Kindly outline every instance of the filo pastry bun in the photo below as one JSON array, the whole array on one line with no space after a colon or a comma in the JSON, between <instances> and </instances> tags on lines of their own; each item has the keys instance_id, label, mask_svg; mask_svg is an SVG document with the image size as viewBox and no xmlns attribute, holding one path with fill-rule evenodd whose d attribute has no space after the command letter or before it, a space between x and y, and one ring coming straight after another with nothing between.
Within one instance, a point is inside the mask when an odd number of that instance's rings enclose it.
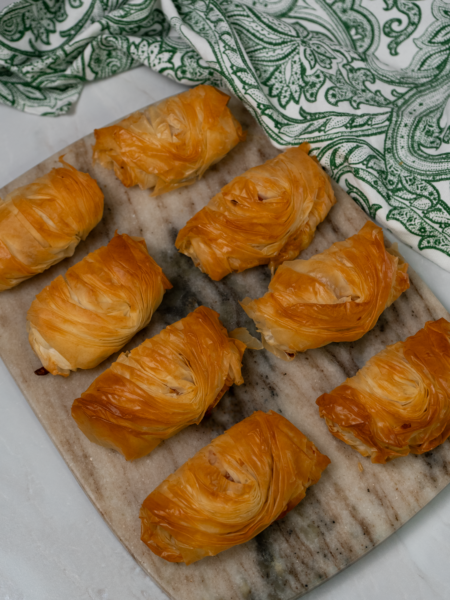
<instances>
[{"instance_id":1,"label":"filo pastry bun","mask_svg":"<svg viewBox=\"0 0 450 600\"><path fill-rule=\"evenodd\" d=\"M298 147L291 148L263 164L255 167L236 177L211 199L208 205L191 218L178 234L176 245L180 252L192 258L194 264L214 280L218 281L231 272L240 272L259 265L268 264L272 270L284 261L293 259L312 242L318 223L322 222L336 201L329 178L315 158L308 155L309 145L305 143Z\"/></svg>"},{"instance_id":2,"label":"filo pastry bun","mask_svg":"<svg viewBox=\"0 0 450 600\"><path fill-rule=\"evenodd\" d=\"M67 257L72 256L78 243L86 237L102 218L104 197L95 180L61 160L64 167L56 168L28 185L19 188L8 194L0 204L0 291L6 290L43 271Z\"/></svg>"},{"instance_id":3,"label":"filo pastry bun","mask_svg":"<svg viewBox=\"0 0 450 600\"><path fill-rule=\"evenodd\" d=\"M321 396L317 401L321 415L325 420L331 433L339 439L345 442L364 456L370 457L373 463L384 463L398 457L429 452L445 441L450 436L450 323L443 318L433 322L427 322L424 328L404 341L389 346L371 358L358 373L330 392Z\"/></svg>"},{"instance_id":4,"label":"filo pastry bun","mask_svg":"<svg viewBox=\"0 0 450 600\"><path fill-rule=\"evenodd\" d=\"M63 276L59 276L38 294L32 303L27 315L30 344L40 359L44 368L54 375L68 376L72 370L93 368L123 347L135 334L149 323L154 312L158 307L166 290L172 287L159 266L149 255L144 239L117 233L107 246L98 249L70 268Z\"/></svg>"},{"instance_id":5,"label":"filo pastry bun","mask_svg":"<svg viewBox=\"0 0 450 600\"><path fill-rule=\"evenodd\" d=\"M241 373L241 359L246 347L244 343L231 338L220 322L217 313L203 305L183 319L169 326L131 351L120 355L117 361L108 369L100 375L72 406L72 415L82 432L93 442L119 451L130 461L150 453L162 440L170 438L189 425L199 423L207 412L211 411L231 385L244 383Z\"/></svg>"},{"instance_id":6,"label":"filo pastry bun","mask_svg":"<svg viewBox=\"0 0 450 600\"><path fill-rule=\"evenodd\" d=\"M311 441L283 416L271 411L267 413L258 411L215 439L164 481L144 500L140 512L142 541L157 555L170 562L183 562L189 565L207 556L213 556L236 545L249 541L278 519L282 518L304 498L307 488L317 482L330 461L326 456L320 453Z\"/></svg>"},{"instance_id":7,"label":"filo pastry bun","mask_svg":"<svg viewBox=\"0 0 450 600\"><path fill-rule=\"evenodd\" d=\"M95 131L96 142L93 149L93 159L108 169L113 169L115 174L126 187L138 185L143 189L153 188L153 197L186 185L190 185L200 178L209 167L223 158L237 143L246 139L241 126L231 113L227 106L229 96L208 85L201 85L194 88L150 106L141 112L137 112L118 123Z\"/></svg>"},{"instance_id":8,"label":"filo pastry bun","mask_svg":"<svg viewBox=\"0 0 450 600\"><path fill-rule=\"evenodd\" d=\"M255 322L262 335L263 345L270 351L285 360L292 360L296 353L323 346L332 342L356 341L374 327L381 313L395 301L409 287L408 266L396 252L385 248L382 229L368 221L358 233L344 241L335 243L331 247L307 260L298 260L283 263L276 272L269 286L269 291L261 298L253 300L246 298L241 304L245 311Z\"/></svg>"}]
</instances>

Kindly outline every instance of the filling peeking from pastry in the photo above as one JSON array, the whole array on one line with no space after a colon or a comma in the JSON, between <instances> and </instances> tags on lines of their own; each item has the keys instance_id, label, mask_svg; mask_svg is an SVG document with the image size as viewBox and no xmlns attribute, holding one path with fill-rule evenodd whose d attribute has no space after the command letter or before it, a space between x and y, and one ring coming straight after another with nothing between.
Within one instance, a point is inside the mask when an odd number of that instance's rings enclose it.
<instances>
[{"instance_id":1,"label":"filling peeking from pastry","mask_svg":"<svg viewBox=\"0 0 450 600\"><path fill-rule=\"evenodd\" d=\"M269 286L269 291L261 298L253 300L245 298L241 304L246 313L254 320L266 349L285 360L292 360L296 353L323 346L331 342L356 341L374 327L381 313L409 288L408 265L395 251L385 248L382 229L371 222L367 222L360 232L344 241L335 243L331 247L307 260L287 261L278 268Z\"/></svg>"},{"instance_id":2,"label":"filling peeking from pastry","mask_svg":"<svg viewBox=\"0 0 450 600\"><path fill-rule=\"evenodd\" d=\"M79 242L85 239L102 218L104 197L95 180L86 173L80 172L60 158L63 167L53 169L47 174L37 179L33 183L16 189L0 201L0 291L12 288L27 279L47 269L67 257L72 256Z\"/></svg>"},{"instance_id":3,"label":"filling peeking from pastry","mask_svg":"<svg viewBox=\"0 0 450 600\"><path fill-rule=\"evenodd\" d=\"M38 294L32 303L27 315L29 338L30 343L46 370L55 375L68 376L72 370L93 368L123 347L135 334L149 323L154 312L158 307L166 290L172 287L159 266L149 255L144 239L117 233L108 245L89 254L81 261L68 269L64 276L59 276Z\"/></svg>"},{"instance_id":4,"label":"filling peeking from pastry","mask_svg":"<svg viewBox=\"0 0 450 600\"><path fill-rule=\"evenodd\" d=\"M100 445L116 449L124 455L127 460L133 460L149 453L163 440L171 437L189 425L199 423L207 412L211 411L231 385L244 383L241 373L241 361L246 345L230 337L220 322L217 313L209 308L200 307L183 319L171 325L130 352L121 354L117 361L94 381L89 388L73 403L72 414L79 427L90 440Z\"/></svg>"},{"instance_id":5,"label":"filling peeking from pastry","mask_svg":"<svg viewBox=\"0 0 450 600\"><path fill-rule=\"evenodd\" d=\"M240 272L258 265L269 264L272 270L284 261L293 259L310 244L314 236L317 225L323 221L336 200L328 177L315 158L308 155L309 145L304 143L298 147L289 149L263 164L253 168L236 177L211 199L208 205L199 211L178 234L176 245L180 252L192 258L196 266L216 281L233 272Z\"/></svg>"},{"instance_id":6,"label":"filling peeking from pastry","mask_svg":"<svg viewBox=\"0 0 450 600\"><path fill-rule=\"evenodd\" d=\"M95 130L96 143L93 148L94 162L98 162L104 167L114 170L115 174L126 187L138 185L143 189L153 188L153 196L192 184L200 178L210 166L219 161L237 144L246 138L241 126L231 113L227 106L229 96L208 85L199 86L150 106L141 112L137 112L115 125Z\"/></svg>"},{"instance_id":7,"label":"filling peeking from pastry","mask_svg":"<svg viewBox=\"0 0 450 600\"><path fill-rule=\"evenodd\" d=\"M442 318L435 322L430 321L418 332L404 341L389 346L371 358L360 371L328 394L323 394L317 401L321 416L325 419L331 433L351 446L364 456L369 456L374 463L384 463L394 458L412 453L419 454L430 451L447 439L450 434L450 323Z\"/></svg>"},{"instance_id":8,"label":"filling peeking from pastry","mask_svg":"<svg viewBox=\"0 0 450 600\"><path fill-rule=\"evenodd\" d=\"M207 556L213 556L236 545L247 542L295 507L304 497L308 487L318 482L324 470L330 462L295 426L282 416L272 411L266 413L258 411L215 439L164 481L144 500L140 513L141 523L141 539L154 553L170 562L183 562L189 565Z\"/></svg>"}]
</instances>

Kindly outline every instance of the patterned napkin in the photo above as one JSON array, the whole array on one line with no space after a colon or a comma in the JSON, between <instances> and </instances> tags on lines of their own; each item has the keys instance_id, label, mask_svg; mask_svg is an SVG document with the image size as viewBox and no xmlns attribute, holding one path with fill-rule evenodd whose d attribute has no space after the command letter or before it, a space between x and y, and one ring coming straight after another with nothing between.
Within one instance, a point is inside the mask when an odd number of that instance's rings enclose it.
<instances>
[{"instance_id":1,"label":"patterned napkin","mask_svg":"<svg viewBox=\"0 0 450 600\"><path fill-rule=\"evenodd\" d=\"M64 114L80 94L83 82L106 77L142 64L190 86L205 82L229 90L242 100L279 148L308 141L324 167L367 213L395 233L397 237L450 272L450 0L159 0L19 0L0 13L0 101L39 116Z\"/></svg>"}]
</instances>

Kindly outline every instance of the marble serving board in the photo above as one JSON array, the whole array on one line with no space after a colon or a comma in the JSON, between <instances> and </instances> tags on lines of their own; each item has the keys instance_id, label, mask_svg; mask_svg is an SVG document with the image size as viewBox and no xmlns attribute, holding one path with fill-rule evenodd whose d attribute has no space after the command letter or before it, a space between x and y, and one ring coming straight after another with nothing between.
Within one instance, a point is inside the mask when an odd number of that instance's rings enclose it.
<instances>
[{"instance_id":1,"label":"marble serving board","mask_svg":"<svg viewBox=\"0 0 450 600\"><path fill-rule=\"evenodd\" d=\"M450 316L418 276L411 272L411 288L383 313L376 327L357 342L334 344L299 355L288 364L265 351L246 351L243 362L244 385L230 389L209 417L162 444L147 457L128 464L119 454L88 442L70 417L71 404L118 355L93 370L71 374L69 378L34 375L40 363L27 342L26 313L36 293L85 255L108 242L115 230L145 237L150 252L173 284L149 326L133 338L124 349L131 349L203 304L218 311L227 329L244 326L255 333L253 325L237 302L246 296L257 297L266 292L270 277L268 267L261 267L214 282L194 267L191 260L175 251L174 242L178 231L228 180L278 154L262 131L237 101L231 101L232 111L248 131L247 141L239 145L196 184L156 198L137 188L127 189L108 171L91 163L93 135L76 142L0 190L0 198L16 187L29 183L56 166L59 155L82 171L90 173L98 182L105 195L104 219L77 249L73 257L0 296L0 354L39 419L85 492L116 535L146 572L174 600L289 600L298 598L366 554L413 516L450 482L450 445L447 441L431 453L398 459L387 465L374 465L330 435L314 404L317 397L356 373L369 358L386 346L417 332L427 320ZM256 410L277 410L303 431L332 462L317 485L311 488L296 509L248 543L189 566L168 563L153 554L140 540L139 508L147 495L165 478L212 439ZM317 232L312 245L301 255L305 259L358 231L368 218L340 188L334 186L338 202Z\"/></svg>"}]
</instances>

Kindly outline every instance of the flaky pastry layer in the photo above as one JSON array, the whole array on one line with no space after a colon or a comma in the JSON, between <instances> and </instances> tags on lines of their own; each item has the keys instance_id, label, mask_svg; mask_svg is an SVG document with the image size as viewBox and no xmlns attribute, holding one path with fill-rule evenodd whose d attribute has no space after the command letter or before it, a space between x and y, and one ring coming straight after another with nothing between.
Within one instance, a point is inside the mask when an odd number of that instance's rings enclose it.
<instances>
[{"instance_id":1,"label":"flaky pastry layer","mask_svg":"<svg viewBox=\"0 0 450 600\"><path fill-rule=\"evenodd\" d=\"M227 184L209 203L194 216L178 234L176 246L182 253L188 255L201 270L217 281L232 272L239 272L258 265L267 264L273 269L284 261L293 259L311 243L317 226L326 216L336 201L329 178L315 158L308 155L309 145L305 143L298 147L289 149L263 164L250 169Z\"/></svg>"},{"instance_id":2,"label":"flaky pastry layer","mask_svg":"<svg viewBox=\"0 0 450 600\"><path fill-rule=\"evenodd\" d=\"M233 546L247 542L295 507L304 497L308 487L316 483L330 461L289 421L275 412L266 413L257 411L214 440L163 482L145 499L140 512L142 540L154 553L168 561L190 564L208 556L213 556Z\"/></svg>"},{"instance_id":3,"label":"flaky pastry layer","mask_svg":"<svg viewBox=\"0 0 450 600\"><path fill-rule=\"evenodd\" d=\"M375 326L380 314L398 298L409 287L408 266L401 258L385 248L381 228L368 221L358 233L344 241L335 243L331 247L307 260L286 261L278 269L269 286L269 292L255 301L245 298L241 304L245 311L255 322L262 335L263 344L267 349L285 360L292 360L296 353L323 346L332 342L353 341L358 339Z\"/></svg>"},{"instance_id":4,"label":"flaky pastry layer","mask_svg":"<svg viewBox=\"0 0 450 600\"><path fill-rule=\"evenodd\" d=\"M80 428L92 442L120 451L127 460L133 460L149 453L163 440L171 437L189 425L199 423L207 412L211 411L231 385L244 383L241 373L241 361L246 345L229 337L226 329L221 325L217 313L209 308L200 307L183 319L168 327L130 352L121 354L118 360L95 380L88 389L72 405L72 415Z\"/></svg>"},{"instance_id":5,"label":"flaky pastry layer","mask_svg":"<svg viewBox=\"0 0 450 600\"><path fill-rule=\"evenodd\" d=\"M190 185L200 178L209 167L223 158L237 143L246 139L241 126L233 116L227 106L229 96L208 85L199 86L150 106L141 112L137 112L115 125L95 130L96 142L93 149L94 160L100 163L103 167L114 170L115 174L126 187L138 185L143 189L153 188L153 197L186 185Z\"/></svg>"},{"instance_id":6,"label":"flaky pastry layer","mask_svg":"<svg viewBox=\"0 0 450 600\"><path fill-rule=\"evenodd\" d=\"M432 450L450 436L450 323L442 318L437 321L426 323L425 327L404 341L389 346L369 360L358 373L328 394L323 394L317 401L321 415L326 421L331 433L351 446L364 456L370 456L373 463L384 463L394 458L410 454L421 454Z\"/></svg>"},{"instance_id":7,"label":"flaky pastry layer","mask_svg":"<svg viewBox=\"0 0 450 600\"><path fill-rule=\"evenodd\" d=\"M17 189L6 196L0 203L0 291L12 288L27 279L43 271L67 257L72 256L78 243L86 238L89 233L101 220L103 212L103 195L96 182L86 173L82 173L60 159L64 167L52 170L32 183Z\"/></svg>"},{"instance_id":8,"label":"flaky pastry layer","mask_svg":"<svg viewBox=\"0 0 450 600\"><path fill-rule=\"evenodd\" d=\"M162 299L165 291L172 287L155 261L149 256L144 239L116 234L107 246L98 249L70 268L64 276L59 276L38 294L32 303L27 315L29 338L30 344L46 369L52 374L67 376L73 371L92 368L120 349L141 329L147 325Z\"/></svg>"}]
</instances>

